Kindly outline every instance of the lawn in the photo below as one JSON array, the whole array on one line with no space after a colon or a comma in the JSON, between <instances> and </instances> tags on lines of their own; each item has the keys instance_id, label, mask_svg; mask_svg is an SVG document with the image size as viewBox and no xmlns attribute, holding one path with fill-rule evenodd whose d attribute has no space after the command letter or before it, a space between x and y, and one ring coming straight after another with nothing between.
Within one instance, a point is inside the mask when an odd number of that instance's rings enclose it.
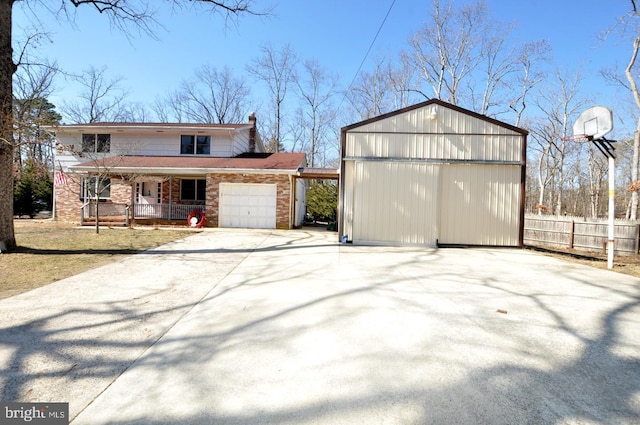
<instances>
[{"instance_id":1,"label":"lawn","mask_svg":"<svg viewBox=\"0 0 640 425\"><path fill-rule=\"evenodd\" d=\"M17 252L8 254L0 254L0 299L12 296L123 258L127 255L138 253L193 234L191 230L165 229L152 228L146 229L137 229L101 227L99 235L95 233L95 228L91 227L80 228L45 220L15 220L15 231L18 248Z\"/></svg>"}]
</instances>

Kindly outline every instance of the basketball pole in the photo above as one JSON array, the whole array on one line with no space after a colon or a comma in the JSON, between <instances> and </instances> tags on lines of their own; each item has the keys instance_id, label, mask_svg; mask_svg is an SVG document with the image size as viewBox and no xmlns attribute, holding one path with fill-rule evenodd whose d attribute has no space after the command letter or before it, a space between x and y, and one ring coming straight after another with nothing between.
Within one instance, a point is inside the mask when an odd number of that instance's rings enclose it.
<instances>
[{"instance_id":1,"label":"basketball pole","mask_svg":"<svg viewBox=\"0 0 640 425\"><path fill-rule=\"evenodd\" d=\"M607 265L608 269L613 269L614 249L614 230L615 208L615 160L613 155L608 155L609 171L609 193L608 216L608 236L607 249L608 258Z\"/></svg>"}]
</instances>

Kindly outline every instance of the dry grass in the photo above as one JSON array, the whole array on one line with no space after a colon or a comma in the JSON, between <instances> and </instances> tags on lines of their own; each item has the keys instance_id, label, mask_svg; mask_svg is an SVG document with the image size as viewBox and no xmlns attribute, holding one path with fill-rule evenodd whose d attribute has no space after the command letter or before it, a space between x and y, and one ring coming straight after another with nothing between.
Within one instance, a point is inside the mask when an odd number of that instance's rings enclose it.
<instances>
[{"instance_id":1,"label":"dry grass","mask_svg":"<svg viewBox=\"0 0 640 425\"><path fill-rule=\"evenodd\" d=\"M16 241L19 247L16 253L0 254L0 299L12 296L120 259L127 255L137 253L191 235L191 231L163 229L134 229L101 227L99 235L95 233L95 228L80 228L44 220L15 220Z\"/></svg>"},{"instance_id":2,"label":"dry grass","mask_svg":"<svg viewBox=\"0 0 640 425\"><path fill-rule=\"evenodd\" d=\"M527 248L542 252L546 255L554 256L563 260L582 264L601 269L608 269L607 254L600 252L588 252L575 250L535 246L528 246ZM616 255L614 259L612 271L640 278L640 256Z\"/></svg>"}]
</instances>

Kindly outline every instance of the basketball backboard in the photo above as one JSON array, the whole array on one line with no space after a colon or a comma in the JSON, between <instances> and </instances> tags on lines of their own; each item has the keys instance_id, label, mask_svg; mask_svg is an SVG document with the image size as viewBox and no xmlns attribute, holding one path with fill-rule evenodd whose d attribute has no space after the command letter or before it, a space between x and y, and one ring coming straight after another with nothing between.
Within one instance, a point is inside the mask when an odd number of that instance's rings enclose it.
<instances>
[{"instance_id":1,"label":"basketball backboard","mask_svg":"<svg viewBox=\"0 0 640 425\"><path fill-rule=\"evenodd\" d=\"M602 138L607 134L613 130L613 120L612 111L603 106L594 106L582 112L575 122L573 128L574 136L583 135L592 140L597 140Z\"/></svg>"}]
</instances>

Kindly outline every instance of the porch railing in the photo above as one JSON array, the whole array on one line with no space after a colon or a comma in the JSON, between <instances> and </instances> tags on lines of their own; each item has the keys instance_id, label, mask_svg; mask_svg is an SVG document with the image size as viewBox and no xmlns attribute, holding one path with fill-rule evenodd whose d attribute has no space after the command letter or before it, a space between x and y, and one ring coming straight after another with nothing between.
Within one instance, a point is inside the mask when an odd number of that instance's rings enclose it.
<instances>
[{"instance_id":1,"label":"porch railing","mask_svg":"<svg viewBox=\"0 0 640 425\"><path fill-rule=\"evenodd\" d=\"M124 221L127 227L129 223L130 209L128 205L124 204L106 202L104 203L99 203L98 213L100 218L115 217L121 217ZM95 219L96 215L96 205L95 201L88 201L81 206L80 211L80 221L83 226L85 221Z\"/></svg>"},{"instance_id":2,"label":"porch railing","mask_svg":"<svg viewBox=\"0 0 640 425\"><path fill-rule=\"evenodd\" d=\"M205 212L205 205L167 204L134 204L132 207L126 204L106 202L99 204L98 214L101 218L116 217L121 217L128 227L130 218L143 219L186 220L192 211L197 210ZM82 225L87 221L94 220L96 216L96 203L89 201L82 205L80 209L80 219Z\"/></svg>"},{"instance_id":3,"label":"porch railing","mask_svg":"<svg viewBox=\"0 0 640 425\"><path fill-rule=\"evenodd\" d=\"M139 219L152 218L174 220L186 220L191 212L195 210L205 211L204 205L196 205L174 204L170 205L166 204L133 204L133 214L134 218Z\"/></svg>"}]
</instances>

